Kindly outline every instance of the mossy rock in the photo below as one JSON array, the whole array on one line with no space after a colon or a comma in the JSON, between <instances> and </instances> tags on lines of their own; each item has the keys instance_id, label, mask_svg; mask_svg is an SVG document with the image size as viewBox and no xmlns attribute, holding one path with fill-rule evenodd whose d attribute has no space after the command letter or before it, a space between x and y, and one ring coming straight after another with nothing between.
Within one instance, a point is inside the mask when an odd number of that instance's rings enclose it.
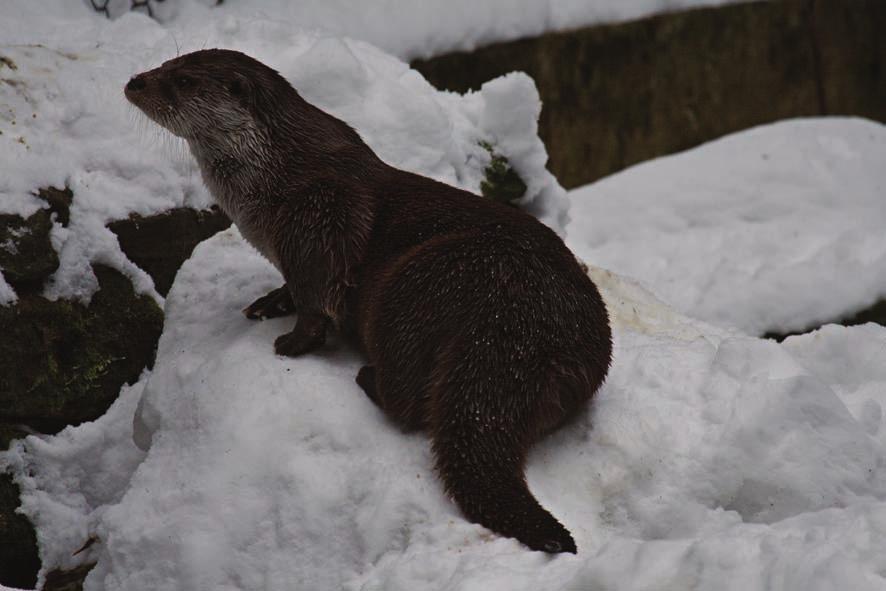
<instances>
[{"instance_id":1,"label":"mossy rock","mask_svg":"<svg viewBox=\"0 0 886 591\"><path fill-rule=\"evenodd\" d=\"M27 289L42 286L43 281L59 267L59 259L50 241L50 232L52 225L49 209L41 209L26 219L16 215L0 214L0 268L6 281L16 289Z\"/></svg>"},{"instance_id":2,"label":"mossy rock","mask_svg":"<svg viewBox=\"0 0 886 591\"><path fill-rule=\"evenodd\" d=\"M67 187L60 189L53 187L46 187L38 190L37 196L48 203L50 212L56 214L56 219L62 226L67 227L70 219L70 210L73 200L73 193L71 189Z\"/></svg>"},{"instance_id":3,"label":"mossy rock","mask_svg":"<svg viewBox=\"0 0 886 591\"><path fill-rule=\"evenodd\" d=\"M0 368L0 423L23 424L42 432L55 432L65 426L99 418L116 398L122 384L135 382L145 367L152 365L163 322L163 312L152 298L135 294L130 281L120 273L108 267L97 265L93 267L100 285L89 306L60 300L53 302L35 294L23 294L15 305L0 308Z\"/></svg>"},{"instance_id":4,"label":"mossy rock","mask_svg":"<svg viewBox=\"0 0 886 591\"><path fill-rule=\"evenodd\" d=\"M15 513L19 505L19 490L8 474L0 474L0 584L16 588L33 589L36 584L36 575L40 565L35 532L29 521L21 514Z\"/></svg>"},{"instance_id":5,"label":"mossy rock","mask_svg":"<svg viewBox=\"0 0 886 591\"><path fill-rule=\"evenodd\" d=\"M108 228L117 235L121 248L128 258L151 276L158 292L165 296L170 289L176 273L185 260L190 257L192 251L197 244L229 226L231 222L220 210L216 209L199 211L185 208L178 208L165 213L146 217L134 215L127 219L109 223Z\"/></svg>"},{"instance_id":6,"label":"mossy rock","mask_svg":"<svg viewBox=\"0 0 886 591\"><path fill-rule=\"evenodd\" d=\"M72 195L70 191L48 188L38 193L50 205L27 220L11 215L6 226L15 236L27 236L33 241L17 248L26 273L12 273L9 280L20 292L16 304L0 308L0 398L0 449L7 449L11 440L27 435L26 429L49 433L100 417L117 398L121 385L137 380L144 368L152 365L163 322L163 312L151 297L136 295L129 280L114 269L96 264L93 268L100 286L88 306L62 300L53 302L38 295L44 280L58 267L58 260L48 240L52 214L64 226L68 221ZM178 269L197 243L231 224L220 212L178 209L157 216L132 218L111 224L129 258L152 275L159 291L166 294ZM16 513L19 490L7 476L0 477L0 584L32 589L40 565L33 528L25 517ZM82 589L82 583L92 564L69 571L48 572L44 589L55 591L74 591ZM29 232L16 230L28 223ZM52 263L40 262L39 253Z\"/></svg>"},{"instance_id":7,"label":"mossy rock","mask_svg":"<svg viewBox=\"0 0 886 591\"><path fill-rule=\"evenodd\" d=\"M30 434L23 427L22 425L9 424L0 422L0 450L7 450L13 440L22 438Z\"/></svg>"},{"instance_id":8,"label":"mossy rock","mask_svg":"<svg viewBox=\"0 0 886 591\"><path fill-rule=\"evenodd\" d=\"M59 267L59 260L50 240L53 218L64 226L68 224L70 207L73 195L69 188L61 189L48 187L39 190L35 195L47 202L47 208L39 210L26 219L13 214L0 214L0 268L6 281L17 290L34 291L40 289L44 281Z\"/></svg>"}]
</instances>

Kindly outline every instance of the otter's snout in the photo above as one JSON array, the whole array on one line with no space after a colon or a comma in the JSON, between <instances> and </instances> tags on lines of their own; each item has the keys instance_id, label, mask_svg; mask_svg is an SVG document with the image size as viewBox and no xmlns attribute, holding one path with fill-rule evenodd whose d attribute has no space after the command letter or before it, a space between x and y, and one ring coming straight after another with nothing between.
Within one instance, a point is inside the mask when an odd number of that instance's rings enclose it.
<instances>
[{"instance_id":1,"label":"otter's snout","mask_svg":"<svg viewBox=\"0 0 886 591\"><path fill-rule=\"evenodd\" d=\"M124 86L124 94L127 100L151 119L163 126L169 129L167 123L159 116L165 103L159 96L158 89L158 82L151 72L143 72L132 77Z\"/></svg>"},{"instance_id":2,"label":"otter's snout","mask_svg":"<svg viewBox=\"0 0 886 591\"><path fill-rule=\"evenodd\" d=\"M148 84L145 73L142 73L132 77L124 87L124 94L128 100L140 108L144 109L144 105L146 97L144 92L147 90Z\"/></svg>"},{"instance_id":3,"label":"otter's snout","mask_svg":"<svg viewBox=\"0 0 886 591\"><path fill-rule=\"evenodd\" d=\"M150 72L144 72L134 76L128 81L124 87L124 94L127 100L150 117L157 111L157 100L156 93L157 85L150 75Z\"/></svg>"},{"instance_id":4,"label":"otter's snout","mask_svg":"<svg viewBox=\"0 0 886 591\"><path fill-rule=\"evenodd\" d=\"M146 86L146 82L143 75L140 74L131 78L125 87L125 92L137 92L143 90Z\"/></svg>"}]
</instances>

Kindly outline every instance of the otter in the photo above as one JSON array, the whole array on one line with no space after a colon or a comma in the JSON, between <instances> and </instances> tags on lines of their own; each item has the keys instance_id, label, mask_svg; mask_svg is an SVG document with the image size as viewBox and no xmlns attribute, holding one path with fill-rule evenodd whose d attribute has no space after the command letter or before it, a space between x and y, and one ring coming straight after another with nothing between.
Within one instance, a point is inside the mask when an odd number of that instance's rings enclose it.
<instances>
[{"instance_id":1,"label":"otter","mask_svg":"<svg viewBox=\"0 0 886 591\"><path fill-rule=\"evenodd\" d=\"M607 312L599 292L562 240L550 229L523 211L385 164L349 125L304 100L278 72L241 52L211 48L183 55L128 80L124 96L151 119L187 142L209 190L246 239L280 271L285 283L243 310L248 318L267 318L297 313L293 330L277 338L273 347L279 355L298 356L319 349L332 328L352 338L368 360L355 379L376 406L404 429L429 432L437 470L446 490L468 519L540 552L578 552L571 533L534 498L525 482L524 465L530 445L577 415L604 381L611 361L612 341Z\"/></svg>"}]
</instances>

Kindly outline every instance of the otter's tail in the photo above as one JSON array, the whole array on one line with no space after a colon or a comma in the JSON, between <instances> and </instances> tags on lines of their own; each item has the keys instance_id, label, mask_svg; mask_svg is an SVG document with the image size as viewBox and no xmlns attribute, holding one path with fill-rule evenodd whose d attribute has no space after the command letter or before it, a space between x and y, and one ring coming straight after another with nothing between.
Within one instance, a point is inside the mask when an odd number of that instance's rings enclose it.
<instances>
[{"instance_id":1,"label":"otter's tail","mask_svg":"<svg viewBox=\"0 0 886 591\"><path fill-rule=\"evenodd\" d=\"M516 417L512 407L497 417L481 404L481 413L463 398L459 403L446 405L431 427L437 469L447 490L468 519L480 524L501 535L515 538L531 549L551 553L569 552L576 553L576 545L569 531L538 503L527 487L523 471L526 452L531 442L528 428L531 417Z\"/></svg>"}]
</instances>

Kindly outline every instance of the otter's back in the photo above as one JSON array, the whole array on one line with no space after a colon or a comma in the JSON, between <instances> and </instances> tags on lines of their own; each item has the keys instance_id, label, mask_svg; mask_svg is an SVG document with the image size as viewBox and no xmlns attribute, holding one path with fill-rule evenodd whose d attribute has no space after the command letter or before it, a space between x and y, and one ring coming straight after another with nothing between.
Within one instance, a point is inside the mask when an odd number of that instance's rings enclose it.
<instances>
[{"instance_id":1,"label":"otter's back","mask_svg":"<svg viewBox=\"0 0 886 591\"><path fill-rule=\"evenodd\" d=\"M496 366L508 367L511 372L530 374L551 362L583 366L602 383L611 357L611 336L602 297L558 236L537 220L518 210L424 178L403 172L389 193L381 197L360 296L364 343L370 350L385 349L389 355L412 359L417 366L435 363L434 358L455 341L470 345L471 356L488 355L498 360ZM416 337L416 327L420 327L421 338Z\"/></svg>"}]
</instances>

